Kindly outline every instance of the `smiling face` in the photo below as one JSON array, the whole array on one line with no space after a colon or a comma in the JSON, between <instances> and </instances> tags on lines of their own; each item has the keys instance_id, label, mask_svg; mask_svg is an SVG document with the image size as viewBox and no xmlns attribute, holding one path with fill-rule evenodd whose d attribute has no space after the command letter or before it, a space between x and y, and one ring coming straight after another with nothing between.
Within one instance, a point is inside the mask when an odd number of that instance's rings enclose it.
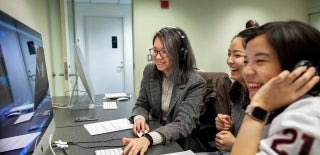
<instances>
[{"instance_id":1,"label":"smiling face","mask_svg":"<svg viewBox=\"0 0 320 155\"><path fill-rule=\"evenodd\" d=\"M168 57L164 57L166 58L162 57L159 53L157 55L152 57L153 59L153 61L156 65L158 70L163 72L166 77L169 75L172 65L172 62L170 58ZM153 44L153 48L158 51L162 51L166 52L165 48L160 38L158 37L156 37Z\"/></svg>"},{"instance_id":2,"label":"smiling face","mask_svg":"<svg viewBox=\"0 0 320 155\"><path fill-rule=\"evenodd\" d=\"M242 75L247 85L249 93L250 99L252 99L252 98L257 91L268 81L272 78L276 76L282 71L278 56L276 52L269 43L268 43L265 35L261 35L256 37L247 43L245 54L243 72L242 70Z\"/></svg>"},{"instance_id":3,"label":"smiling face","mask_svg":"<svg viewBox=\"0 0 320 155\"><path fill-rule=\"evenodd\" d=\"M245 50L243 46L243 38L239 37L237 37L233 39L228 50L228 56L226 60L227 63L230 69L230 78L241 83L243 83L243 78L241 74L242 71L244 58Z\"/></svg>"}]
</instances>

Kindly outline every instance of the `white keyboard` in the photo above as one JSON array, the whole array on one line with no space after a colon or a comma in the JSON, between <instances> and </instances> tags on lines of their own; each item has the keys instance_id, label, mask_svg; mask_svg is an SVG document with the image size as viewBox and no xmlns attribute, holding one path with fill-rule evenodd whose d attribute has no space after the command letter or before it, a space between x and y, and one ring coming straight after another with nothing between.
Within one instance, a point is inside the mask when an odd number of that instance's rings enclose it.
<instances>
[{"instance_id":1,"label":"white keyboard","mask_svg":"<svg viewBox=\"0 0 320 155\"><path fill-rule=\"evenodd\" d=\"M103 109L117 109L117 105L116 102L103 102Z\"/></svg>"},{"instance_id":2,"label":"white keyboard","mask_svg":"<svg viewBox=\"0 0 320 155\"><path fill-rule=\"evenodd\" d=\"M112 98L110 99L115 98L126 97L130 97L125 93L107 93L109 94L105 94L106 99L107 98Z\"/></svg>"},{"instance_id":3,"label":"white keyboard","mask_svg":"<svg viewBox=\"0 0 320 155\"><path fill-rule=\"evenodd\" d=\"M115 148L113 149L98 150L95 150L95 155L119 155L124 151L120 148Z\"/></svg>"}]
</instances>

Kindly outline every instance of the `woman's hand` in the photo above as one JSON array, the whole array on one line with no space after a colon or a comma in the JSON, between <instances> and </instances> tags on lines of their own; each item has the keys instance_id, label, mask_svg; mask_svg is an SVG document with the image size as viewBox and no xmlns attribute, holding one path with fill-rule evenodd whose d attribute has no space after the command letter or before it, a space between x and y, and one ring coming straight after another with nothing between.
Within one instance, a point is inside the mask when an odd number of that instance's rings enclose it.
<instances>
[{"instance_id":1,"label":"woman's hand","mask_svg":"<svg viewBox=\"0 0 320 155\"><path fill-rule=\"evenodd\" d=\"M134 121L133 130L133 132L136 136L138 133L146 133L150 131L149 125L146 123L145 119L139 118Z\"/></svg>"},{"instance_id":2,"label":"woman's hand","mask_svg":"<svg viewBox=\"0 0 320 155\"><path fill-rule=\"evenodd\" d=\"M232 123L231 119L229 115L222 114L218 114L216 118L215 119L216 128L220 131L228 131L226 130L230 131L231 129Z\"/></svg>"},{"instance_id":3,"label":"woman's hand","mask_svg":"<svg viewBox=\"0 0 320 155\"><path fill-rule=\"evenodd\" d=\"M273 111L284 106L289 105L309 91L313 86L319 82L319 76L315 76L315 68L311 66L308 70L306 67L300 67L291 72L287 71L282 71L279 75L275 77L270 80L265 84L260 89L253 97L251 101L251 104L257 105L269 111Z\"/></svg>"},{"instance_id":4,"label":"woman's hand","mask_svg":"<svg viewBox=\"0 0 320 155\"><path fill-rule=\"evenodd\" d=\"M221 132L217 133L215 138L216 146L219 150L230 151L233 145L236 140L236 139L233 134L229 131L219 131Z\"/></svg>"},{"instance_id":5,"label":"woman's hand","mask_svg":"<svg viewBox=\"0 0 320 155\"><path fill-rule=\"evenodd\" d=\"M147 150L150 143L148 139L144 137L138 138L128 138L124 137L123 139L122 137L122 144L126 146L123 151L121 155L135 155L139 154L140 155L144 155Z\"/></svg>"}]
</instances>

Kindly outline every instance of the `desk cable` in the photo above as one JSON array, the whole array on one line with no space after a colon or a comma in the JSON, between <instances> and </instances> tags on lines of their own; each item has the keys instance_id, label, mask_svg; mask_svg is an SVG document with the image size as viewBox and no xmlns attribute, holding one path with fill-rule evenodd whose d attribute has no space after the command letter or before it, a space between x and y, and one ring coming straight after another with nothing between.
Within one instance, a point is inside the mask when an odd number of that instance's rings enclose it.
<instances>
[{"instance_id":1,"label":"desk cable","mask_svg":"<svg viewBox=\"0 0 320 155\"><path fill-rule=\"evenodd\" d=\"M71 145L77 146L86 149L94 148L107 147L123 147L126 145L105 145L89 146L84 146L80 144L96 143L100 143L107 142L115 140L121 140L121 138L116 138L107 140L95 141L91 141L69 142L65 142L60 140L52 142L52 136L51 134L49 139L50 143L50 148L53 154L54 155L55 155L55 152L53 151L53 147L56 147L61 148L65 155L67 155L66 149Z\"/></svg>"},{"instance_id":2,"label":"desk cable","mask_svg":"<svg viewBox=\"0 0 320 155\"><path fill-rule=\"evenodd\" d=\"M74 142L67 142L68 145L72 145L77 146L83 148L92 148L107 147L122 147L126 145L106 145L90 146L84 146L80 144L96 143L100 143L107 142L115 140L122 140L122 138L115 138L113 139L106 140L96 141L90 141Z\"/></svg>"}]
</instances>

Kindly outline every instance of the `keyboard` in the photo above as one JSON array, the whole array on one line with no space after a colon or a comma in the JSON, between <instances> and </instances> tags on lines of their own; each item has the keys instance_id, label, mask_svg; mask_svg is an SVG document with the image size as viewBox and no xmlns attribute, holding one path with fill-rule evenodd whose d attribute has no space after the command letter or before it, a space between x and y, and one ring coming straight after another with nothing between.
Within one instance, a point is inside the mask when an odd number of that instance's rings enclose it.
<instances>
[{"instance_id":1,"label":"keyboard","mask_svg":"<svg viewBox=\"0 0 320 155\"><path fill-rule=\"evenodd\" d=\"M109 93L104 95L106 96L104 97L112 99L116 98L125 97L130 97L125 93Z\"/></svg>"},{"instance_id":2,"label":"keyboard","mask_svg":"<svg viewBox=\"0 0 320 155\"><path fill-rule=\"evenodd\" d=\"M117 109L117 105L116 102L103 102L103 109Z\"/></svg>"},{"instance_id":3,"label":"keyboard","mask_svg":"<svg viewBox=\"0 0 320 155\"><path fill-rule=\"evenodd\" d=\"M95 150L95 155L119 155L123 152L122 148L115 148L113 149L98 150Z\"/></svg>"}]
</instances>

